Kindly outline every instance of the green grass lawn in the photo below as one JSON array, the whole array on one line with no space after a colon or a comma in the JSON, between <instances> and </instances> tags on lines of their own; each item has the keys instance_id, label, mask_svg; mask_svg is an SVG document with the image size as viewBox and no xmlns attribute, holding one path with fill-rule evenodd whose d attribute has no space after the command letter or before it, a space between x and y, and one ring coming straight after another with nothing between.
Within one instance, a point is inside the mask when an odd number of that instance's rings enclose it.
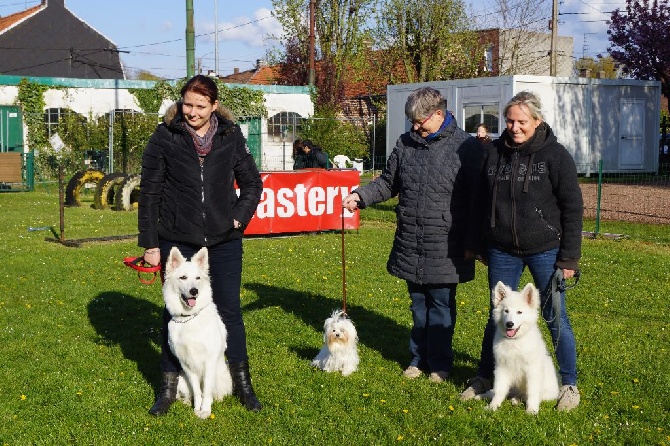
<instances>
[{"instance_id":1,"label":"green grass lawn","mask_svg":"<svg viewBox=\"0 0 670 446\"><path fill-rule=\"evenodd\" d=\"M408 343L411 320L405 283L385 273L385 265L394 230L392 206L384 205L363 211L361 229L346 233L347 309L359 332L360 370L347 378L313 369L309 363L321 347L323 322L334 309L341 307L342 291L340 233L329 233L282 238L253 238L246 240L242 297L254 385L264 408L260 413L249 413L232 397L213 405L213 418L200 421L185 404L177 403L165 417L148 415L159 380L159 336L162 301L159 284L141 285L132 271L122 264L123 257L140 253L133 239L113 242L88 242L77 248L46 241L50 230L28 230L52 226L59 232L58 194L54 188L48 191L0 194L0 213L2 217L0 287L0 445L95 444L237 445L502 444L619 444L670 445L670 368L668 364L670 337L670 228L636 225L617 227L632 236L621 240L584 239L581 284L568 293L568 306L577 340L582 406L568 414L554 411L552 403L544 403L537 417L505 402L498 412L485 411L485 401L459 402L458 395L475 371L488 307L485 266L478 265L476 281L458 287L458 318L454 343L456 365L448 382L436 385L425 378L409 381L400 375L408 361ZM87 205L65 209L65 238L74 239L136 233L136 213L94 210Z\"/></svg>"}]
</instances>

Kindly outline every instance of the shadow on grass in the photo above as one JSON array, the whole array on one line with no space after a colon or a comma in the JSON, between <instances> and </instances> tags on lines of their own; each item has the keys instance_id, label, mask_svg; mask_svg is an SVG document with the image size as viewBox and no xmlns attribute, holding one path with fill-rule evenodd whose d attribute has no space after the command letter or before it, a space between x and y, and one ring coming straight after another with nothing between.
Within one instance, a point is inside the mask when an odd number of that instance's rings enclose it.
<instances>
[{"instance_id":1,"label":"shadow on grass","mask_svg":"<svg viewBox=\"0 0 670 446\"><path fill-rule=\"evenodd\" d=\"M358 305L347 306L347 313L355 324L359 338L359 343L379 352L383 358L396 363L402 368L406 367L410 360L409 349L410 329L399 324L394 320ZM247 311L274 306L282 308L286 312L295 315L318 332L322 332L325 319L336 309L341 308L341 301L331 299L319 294L299 292L294 290L257 283L246 283L244 288L257 294L259 299L243 307ZM455 352L455 365L451 375L457 380L464 381L473 373L473 369L459 366L459 364L475 361L471 356ZM290 348L305 360L311 360L318 352L318 348L308 349L297 345Z\"/></svg>"},{"instance_id":2,"label":"shadow on grass","mask_svg":"<svg viewBox=\"0 0 670 446\"><path fill-rule=\"evenodd\" d=\"M115 345L120 347L124 357L136 363L139 371L147 382L151 383L155 389L159 386L160 378L160 337L163 308L149 301L118 292L109 291L100 294L88 304L88 317L98 336L97 343L111 346Z\"/></svg>"}]
</instances>

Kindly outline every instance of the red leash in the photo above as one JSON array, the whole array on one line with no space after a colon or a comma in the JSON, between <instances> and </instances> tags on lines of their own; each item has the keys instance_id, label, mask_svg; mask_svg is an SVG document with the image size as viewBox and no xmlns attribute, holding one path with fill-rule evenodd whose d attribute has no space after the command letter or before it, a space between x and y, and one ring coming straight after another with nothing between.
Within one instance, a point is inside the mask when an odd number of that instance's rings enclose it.
<instances>
[{"instance_id":1,"label":"red leash","mask_svg":"<svg viewBox=\"0 0 670 446\"><path fill-rule=\"evenodd\" d=\"M160 264L158 265L151 265L145 261L143 257L124 257L123 263L127 266L137 271L138 277L141 283L146 284L152 284L156 279L157 275L161 268ZM153 277L146 279L142 277L142 273L153 273Z\"/></svg>"}]
</instances>

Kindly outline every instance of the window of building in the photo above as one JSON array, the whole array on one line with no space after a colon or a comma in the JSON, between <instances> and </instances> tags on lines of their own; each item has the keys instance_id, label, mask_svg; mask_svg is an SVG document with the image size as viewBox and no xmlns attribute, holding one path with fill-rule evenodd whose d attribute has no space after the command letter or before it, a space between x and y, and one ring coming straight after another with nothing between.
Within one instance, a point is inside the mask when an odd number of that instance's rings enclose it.
<instances>
[{"instance_id":1,"label":"window of building","mask_svg":"<svg viewBox=\"0 0 670 446\"><path fill-rule=\"evenodd\" d=\"M489 46L485 48L484 57L484 71L487 72L492 72L493 70L493 47L494 46L490 45Z\"/></svg>"},{"instance_id":2,"label":"window of building","mask_svg":"<svg viewBox=\"0 0 670 446\"><path fill-rule=\"evenodd\" d=\"M79 115L69 109L65 108L49 108L44 111L44 120L47 132L48 137L52 136L52 134L57 133L58 124L68 116ZM85 121L85 117L77 116L83 121Z\"/></svg>"},{"instance_id":3,"label":"window of building","mask_svg":"<svg viewBox=\"0 0 670 446\"><path fill-rule=\"evenodd\" d=\"M298 113L292 112L282 111L269 118L267 122L267 129L268 139L272 141L294 141L298 132L298 128L302 122L302 118Z\"/></svg>"},{"instance_id":4,"label":"window of building","mask_svg":"<svg viewBox=\"0 0 670 446\"><path fill-rule=\"evenodd\" d=\"M485 123L488 127L491 135L499 135L500 132L499 103L492 103L490 104L466 104L463 109L464 123L464 130L469 133L476 134L477 126L481 123Z\"/></svg>"}]
</instances>

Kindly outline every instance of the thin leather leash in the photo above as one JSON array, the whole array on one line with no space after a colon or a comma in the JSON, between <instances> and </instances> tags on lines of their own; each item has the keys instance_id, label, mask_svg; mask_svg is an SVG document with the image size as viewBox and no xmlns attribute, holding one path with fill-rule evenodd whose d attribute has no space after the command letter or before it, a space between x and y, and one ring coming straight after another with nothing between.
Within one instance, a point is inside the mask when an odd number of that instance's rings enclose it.
<instances>
[{"instance_id":1,"label":"thin leather leash","mask_svg":"<svg viewBox=\"0 0 670 446\"><path fill-rule=\"evenodd\" d=\"M559 341L561 328L560 319L562 310L561 303L561 294L570 289L575 287L579 282L581 274L580 270L576 270L574 276L575 282L571 285L567 285L561 268L557 268L552 275L550 279L550 283L547 289L547 295L542 306L543 310L550 299L553 312L553 318L545 321L550 323L558 318L557 331L556 341L554 347L556 347Z\"/></svg>"}]
</instances>

